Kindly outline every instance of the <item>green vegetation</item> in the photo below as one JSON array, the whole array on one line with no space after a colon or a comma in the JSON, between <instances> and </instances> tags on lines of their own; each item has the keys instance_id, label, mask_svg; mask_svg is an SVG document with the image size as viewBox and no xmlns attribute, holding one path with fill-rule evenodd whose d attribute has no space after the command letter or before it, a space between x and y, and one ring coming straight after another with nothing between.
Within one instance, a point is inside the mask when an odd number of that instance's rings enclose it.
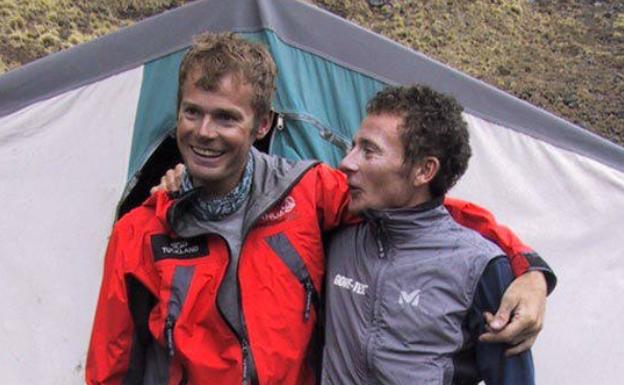
<instances>
[{"instance_id":1,"label":"green vegetation","mask_svg":"<svg viewBox=\"0 0 624 385\"><path fill-rule=\"evenodd\" d=\"M113 0L101 1L79 0L31 0L27 1L9 0L0 0L0 73L49 54L93 39L110 32L129 25L135 21L188 2L183 0Z\"/></svg>"},{"instance_id":2,"label":"green vegetation","mask_svg":"<svg viewBox=\"0 0 624 385\"><path fill-rule=\"evenodd\" d=\"M619 0L592 1L588 0L395 0L377 1L382 6L371 6L367 0L306 0L419 51L593 131L619 144L624 144L624 4ZM184 4L189 0L109 0L105 2L82 0L0 0L0 73L45 55L94 38L153 14Z\"/></svg>"},{"instance_id":3,"label":"green vegetation","mask_svg":"<svg viewBox=\"0 0 624 385\"><path fill-rule=\"evenodd\" d=\"M530 2L526 0L465 0L387 1L380 7L371 7L366 0L315 0L317 4L333 12L434 58L595 132L619 144L624 145L624 4L619 0L604 1L572 0L546 0Z\"/></svg>"}]
</instances>

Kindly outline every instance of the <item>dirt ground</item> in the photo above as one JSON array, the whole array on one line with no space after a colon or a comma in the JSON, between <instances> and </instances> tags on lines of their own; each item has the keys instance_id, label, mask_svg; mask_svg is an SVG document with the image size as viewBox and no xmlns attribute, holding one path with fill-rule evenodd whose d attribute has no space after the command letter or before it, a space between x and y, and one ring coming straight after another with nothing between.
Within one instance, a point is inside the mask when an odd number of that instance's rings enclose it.
<instances>
[{"instance_id":1,"label":"dirt ground","mask_svg":"<svg viewBox=\"0 0 624 385\"><path fill-rule=\"evenodd\" d=\"M620 145L624 145L624 2L619 0L391 0L307 0L334 13L404 44L592 131ZM0 73L59 50L87 41L151 15L190 2L181 0L109 0L105 2L82 0L0 0Z\"/></svg>"}]
</instances>

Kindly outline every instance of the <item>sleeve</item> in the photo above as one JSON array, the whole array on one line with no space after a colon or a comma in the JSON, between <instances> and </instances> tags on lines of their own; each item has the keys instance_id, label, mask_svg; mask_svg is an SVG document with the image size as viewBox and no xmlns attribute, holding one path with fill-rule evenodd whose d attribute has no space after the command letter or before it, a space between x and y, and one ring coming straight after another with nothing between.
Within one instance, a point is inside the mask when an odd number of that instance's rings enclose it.
<instances>
[{"instance_id":1,"label":"sleeve","mask_svg":"<svg viewBox=\"0 0 624 385\"><path fill-rule=\"evenodd\" d=\"M124 260L124 243L122 234L127 234L128 228L124 231L115 226L106 251L103 276L92 330L85 371L86 383L90 385L120 385L133 378L137 374L130 369L131 356L141 352L137 343L142 337L136 331L130 304L138 298L135 294L130 299L128 293L133 291L133 286L138 286L135 281L127 278L123 268Z\"/></svg>"},{"instance_id":2,"label":"sleeve","mask_svg":"<svg viewBox=\"0 0 624 385\"><path fill-rule=\"evenodd\" d=\"M542 271L546 279L549 294L554 290L557 280L556 276L548 264L530 247L524 244L509 228L496 222L494 215L484 208L469 202L457 199L446 197L444 201L445 206L455 221L462 225L478 232L484 237L496 243L505 253L510 262L513 273L517 277L529 271Z\"/></svg>"},{"instance_id":3,"label":"sleeve","mask_svg":"<svg viewBox=\"0 0 624 385\"><path fill-rule=\"evenodd\" d=\"M530 350L517 355L506 357L504 352L508 346L504 344L481 343L477 340L475 351L477 368L481 377L486 385L535 385L533 358ZM477 286L473 303L469 313L471 329L469 333L476 338L485 331L485 321L482 315L485 310L494 313L499 306L502 295L514 278L509 261L502 256L491 261L486 268Z\"/></svg>"},{"instance_id":4,"label":"sleeve","mask_svg":"<svg viewBox=\"0 0 624 385\"><path fill-rule=\"evenodd\" d=\"M316 173L316 196L318 215L321 220L321 228L323 232L328 232L343 224L354 224L361 221L360 217L349 213L348 209L350 198L349 190L345 174L337 170L322 164L318 164L314 169Z\"/></svg>"}]
</instances>

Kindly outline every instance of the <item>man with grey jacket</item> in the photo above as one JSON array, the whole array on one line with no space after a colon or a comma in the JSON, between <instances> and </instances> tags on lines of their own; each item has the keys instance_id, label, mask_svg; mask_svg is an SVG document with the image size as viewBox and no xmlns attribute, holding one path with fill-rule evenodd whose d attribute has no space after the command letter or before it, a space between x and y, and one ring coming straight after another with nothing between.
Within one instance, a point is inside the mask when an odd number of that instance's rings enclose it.
<instances>
[{"instance_id":1,"label":"man with grey jacket","mask_svg":"<svg viewBox=\"0 0 624 385\"><path fill-rule=\"evenodd\" d=\"M514 278L509 262L501 249L475 232L457 224L442 204L445 194L465 172L471 153L466 125L461 116L462 108L454 99L423 86L389 88L378 93L367 105L368 114L354 138L352 148L339 167L347 175L351 197L350 210L361 214L368 219L357 225L342 228L331 237L327 249L328 262L326 277L326 336L323 360L322 384L475 384L482 380L488 384L534 384L533 364L530 351L508 357L505 353L510 345L483 343L479 339L499 305L504 292Z\"/></svg>"}]
</instances>

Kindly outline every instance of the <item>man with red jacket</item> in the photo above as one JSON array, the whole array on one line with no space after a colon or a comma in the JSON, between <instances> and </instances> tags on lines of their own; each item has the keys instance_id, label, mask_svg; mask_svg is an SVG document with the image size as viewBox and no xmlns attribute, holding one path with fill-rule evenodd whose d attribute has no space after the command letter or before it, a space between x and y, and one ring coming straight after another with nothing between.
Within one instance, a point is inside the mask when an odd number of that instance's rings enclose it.
<instances>
[{"instance_id":1,"label":"man with red jacket","mask_svg":"<svg viewBox=\"0 0 624 385\"><path fill-rule=\"evenodd\" d=\"M268 52L262 47L229 34L205 34L199 37L182 61L179 75L177 143L188 172L183 183L191 189L175 200L160 190L116 223L109 242L86 367L86 379L88 384L314 384L315 375L309 359L320 352L314 346L318 301L325 268L322 234L344 223L353 223L359 220L348 213L349 195L346 179L343 173L316 162L294 162L260 153L251 146L255 140L264 137L270 129L270 111L276 68ZM542 272L525 274L531 261L524 256L530 251L506 230L496 226L486 214L462 202L452 202L449 207L464 223L475 223L492 237L508 236L506 244L516 276L523 275L509 291L504 318L515 307L517 321L489 338L518 338L530 345L541 325L546 288Z\"/></svg>"}]
</instances>

